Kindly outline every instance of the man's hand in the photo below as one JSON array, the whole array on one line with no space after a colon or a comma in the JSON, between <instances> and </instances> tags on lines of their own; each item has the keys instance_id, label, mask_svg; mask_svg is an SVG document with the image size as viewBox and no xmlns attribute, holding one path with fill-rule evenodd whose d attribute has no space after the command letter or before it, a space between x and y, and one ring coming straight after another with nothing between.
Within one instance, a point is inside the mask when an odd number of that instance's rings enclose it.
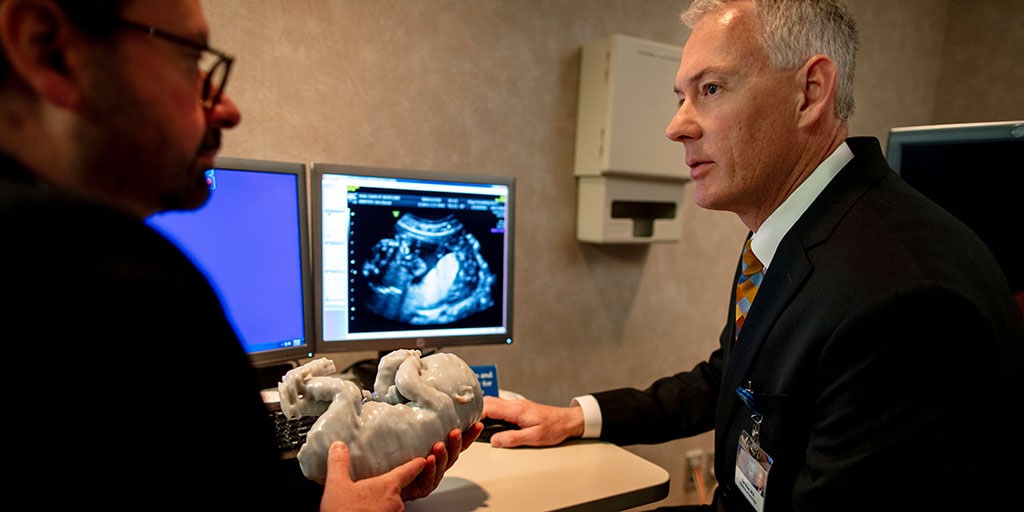
<instances>
[{"instance_id":1,"label":"man's hand","mask_svg":"<svg viewBox=\"0 0 1024 512\"><path fill-rule=\"evenodd\" d=\"M578 407L557 407L537 403L527 399L514 399L508 400L485 395L483 417L507 421L517 424L520 430L509 430L495 433L490 440L492 446L499 447L534 446L551 446L556 445L571 437L582 437L584 429L584 420L582 410Z\"/></svg>"},{"instance_id":2,"label":"man's hand","mask_svg":"<svg viewBox=\"0 0 1024 512\"><path fill-rule=\"evenodd\" d=\"M422 475L427 464L427 460L423 458L416 458L381 475L353 482L350 476L351 457L348 448L342 441L336 441L329 447L326 479L322 498L320 504L320 512L342 511L351 512L371 511L398 512L404 511L403 490L417 479L417 475Z\"/></svg>"},{"instance_id":3,"label":"man's hand","mask_svg":"<svg viewBox=\"0 0 1024 512\"><path fill-rule=\"evenodd\" d=\"M440 483L447 469L451 468L457 460L461 451L466 450L478 437L482 431L483 423L477 422L464 431L455 428L449 433L447 449L443 442L435 443L432 449L432 453L426 457L426 467L412 483L403 489L401 495L404 500L418 499L426 496L435 490Z\"/></svg>"}]
</instances>

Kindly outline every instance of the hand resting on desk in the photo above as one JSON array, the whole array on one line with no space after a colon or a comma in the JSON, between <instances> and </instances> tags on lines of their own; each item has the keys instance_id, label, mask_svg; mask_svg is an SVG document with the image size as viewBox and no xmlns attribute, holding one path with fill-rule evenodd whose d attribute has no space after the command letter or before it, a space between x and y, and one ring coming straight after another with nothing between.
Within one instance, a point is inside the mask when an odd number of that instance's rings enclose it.
<instances>
[{"instance_id":1,"label":"hand resting on desk","mask_svg":"<svg viewBox=\"0 0 1024 512\"><path fill-rule=\"evenodd\" d=\"M483 442L490 443L491 438L494 434L508 430L518 430L519 426L513 423L502 420L498 420L489 418L486 418L481 421L483 427L482 431L477 439L478 442Z\"/></svg>"},{"instance_id":2,"label":"hand resting on desk","mask_svg":"<svg viewBox=\"0 0 1024 512\"><path fill-rule=\"evenodd\" d=\"M541 404L527 399L515 399L509 400L485 395L483 399L483 417L495 420L500 420L519 425L519 430L513 429L497 432L490 436L491 446L508 448L520 446L553 446L561 443L567 439L582 437L584 429L584 419L580 407L558 407Z\"/></svg>"}]
</instances>

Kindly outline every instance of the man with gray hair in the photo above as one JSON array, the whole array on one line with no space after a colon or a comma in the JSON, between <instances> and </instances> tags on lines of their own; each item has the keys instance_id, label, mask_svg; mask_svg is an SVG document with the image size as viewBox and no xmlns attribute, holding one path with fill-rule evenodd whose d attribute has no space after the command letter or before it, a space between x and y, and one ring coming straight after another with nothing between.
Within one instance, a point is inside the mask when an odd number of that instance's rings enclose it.
<instances>
[{"instance_id":1,"label":"man with gray hair","mask_svg":"<svg viewBox=\"0 0 1024 512\"><path fill-rule=\"evenodd\" d=\"M645 389L622 388L574 398L571 407L555 407L524 400L485 399L484 416L514 422L522 428L492 435L493 446L551 446L573 437L598 438L622 445L660 443L714 430L717 486L711 504L692 506L694 510L742 511L993 510L1015 501L1011 485L1022 477L1022 449L1012 436L1011 399L1024 369L1024 324L1002 271L990 251L968 227L906 184L886 164L878 139L848 136L848 120L854 108L852 88L858 37L854 20L840 0L695 0L682 18L691 29L675 80L679 108L666 129L667 137L684 145L696 203L704 208L734 212L750 230L736 269L736 289L717 349L690 370L657 380Z\"/></svg>"}]
</instances>

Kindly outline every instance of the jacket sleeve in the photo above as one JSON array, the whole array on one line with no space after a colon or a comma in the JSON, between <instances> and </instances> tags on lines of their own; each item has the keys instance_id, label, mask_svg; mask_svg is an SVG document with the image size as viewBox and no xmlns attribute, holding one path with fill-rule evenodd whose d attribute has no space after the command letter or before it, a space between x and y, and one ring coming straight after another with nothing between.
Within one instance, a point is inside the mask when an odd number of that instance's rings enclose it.
<instances>
[{"instance_id":1,"label":"jacket sleeve","mask_svg":"<svg viewBox=\"0 0 1024 512\"><path fill-rule=\"evenodd\" d=\"M658 379L645 389L625 388L593 393L601 408L602 420L601 439L620 445L639 444L654 444L703 433L714 429L716 404L721 381L723 361L722 348L712 353L708 360L698 363L689 371Z\"/></svg>"}]
</instances>

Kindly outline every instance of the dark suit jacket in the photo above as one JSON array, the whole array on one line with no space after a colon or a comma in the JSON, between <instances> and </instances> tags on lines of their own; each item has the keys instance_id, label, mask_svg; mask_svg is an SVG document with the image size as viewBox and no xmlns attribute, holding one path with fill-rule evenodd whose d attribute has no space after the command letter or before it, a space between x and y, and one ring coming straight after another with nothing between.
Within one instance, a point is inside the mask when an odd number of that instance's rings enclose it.
<instances>
[{"instance_id":1,"label":"dark suit jacket","mask_svg":"<svg viewBox=\"0 0 1024 512\"><path fill-rule=\"evenodd\" d=\"M876 139L851 138L848 142L855 155L781 241L738 339L734 341L733 306L730 302L719 348L690 371L658 380L646 390L620 389L595 394L603 415L602 438L620 444L655 443L715 430L716 509L735 511L748 509L734 482L739 434L752 429L751 412L734 390L748 383L763 418L760 429L761 446L775 460L767 480L765 511L988 510L1001 502L1020 502L1012 490L1023 475L1018 423L1009 421L1018 408L1019 380L1023 374L1024 323L1000 268L986 247L967 227L907 185L887 166Z\"/></svg>"},{"instance_id":2,"label":"dark suit jacket","mask_svg":"<svg viewBox=\"0 0 1024 512\"><path fill-rule=\"evenodd\" d=\"M64 195L38 184L25 169L0 153L0 286L4 299L0 315L1 352L6 365L4 413L9 433L3 456L11 474L6 489L43 508L160 509L278 509L287 504L314 508L319 492L297 477L298 467L281 464L256 376L209 282L175 246L137 219L106 207Z\"/></svg>"}]
</instances>

